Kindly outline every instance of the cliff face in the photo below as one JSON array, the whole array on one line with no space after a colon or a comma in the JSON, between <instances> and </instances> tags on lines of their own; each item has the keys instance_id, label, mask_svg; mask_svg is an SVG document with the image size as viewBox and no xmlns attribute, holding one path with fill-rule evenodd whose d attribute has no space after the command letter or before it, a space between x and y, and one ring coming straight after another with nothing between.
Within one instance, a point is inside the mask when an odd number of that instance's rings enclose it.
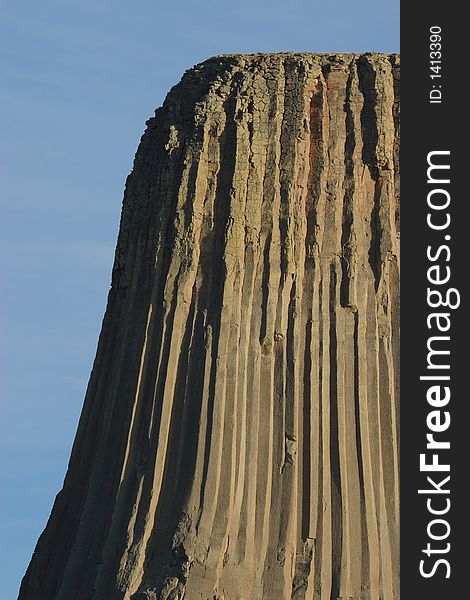
<instances>
[{"instance_id":1,"label":"cliff face","mask_svg":"<svg viewBox=\"0 0 470 600\"><path fill-rule=\"evenodd\" d=\"M218 56L188 71L147 124L126 187L111 288L96 357L65 482L20 588L20 600L173 600L398 599L398 445L397 392L399 315L398 310L398 57L378 54L286 54Z\"/></svg>"}]
</instances>

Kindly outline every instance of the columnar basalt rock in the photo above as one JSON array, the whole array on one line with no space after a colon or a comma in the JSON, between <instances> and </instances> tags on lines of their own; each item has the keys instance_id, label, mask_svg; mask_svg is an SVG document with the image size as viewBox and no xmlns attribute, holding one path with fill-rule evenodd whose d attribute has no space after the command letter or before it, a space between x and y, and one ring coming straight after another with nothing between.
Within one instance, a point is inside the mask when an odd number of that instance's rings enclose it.
<instances>
[{"instance_id":1,"label":"columnar basalt rock","mask_svg":"<svg viewBox=\"0 0 470 600\"><path fill-rule=\"evenodd\" d=\"M127 181L109 299L93 369L65 481L24 578L19 595L20 600L337 600L393 600L398 598L398 372L399 300L398 179L399 57L395 55L286 53L218 56L189 70L149 121Z\"/></svg>"}]
</instances>

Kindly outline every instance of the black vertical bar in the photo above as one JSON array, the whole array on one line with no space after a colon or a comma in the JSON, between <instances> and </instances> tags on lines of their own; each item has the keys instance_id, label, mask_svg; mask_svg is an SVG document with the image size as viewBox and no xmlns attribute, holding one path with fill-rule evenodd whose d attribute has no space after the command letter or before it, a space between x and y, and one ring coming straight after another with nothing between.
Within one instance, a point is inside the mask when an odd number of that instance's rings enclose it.
<instances>
[{"instance_id":1,"label":"black vertical bar","mask_svg":"<svg viewBox=\"0 0 470 600\"><path fill-rule=\"evenodd\" d=\"M467 488L470 481L469 452L470 432L465 409L470 401L463 374L470 370L470 353L466 339L470 329L466 311L470 231L470 195L464 184L470 174L470 168L463 163L469 151L463 151L468 139L468 111L466 99L468 76L466 49L470 35L461 4L431 0L425 3L405 2L401 4L401 218L402 291L401 325L402 335L401 360L401 600L452 600L469 596L465 579L470 573L468 544L470 503ZM427 447L429 434L435 442L450 442L450 449ZM429 162L450 168L434 168L428 173ZM426 470L434 459L437 465L435 471ZM430 350L444 350L450 354L431 354ZM446 387L451 399L445 403ZM420 455L425 456L420 467Z\"/></svg>"}]
</instances>

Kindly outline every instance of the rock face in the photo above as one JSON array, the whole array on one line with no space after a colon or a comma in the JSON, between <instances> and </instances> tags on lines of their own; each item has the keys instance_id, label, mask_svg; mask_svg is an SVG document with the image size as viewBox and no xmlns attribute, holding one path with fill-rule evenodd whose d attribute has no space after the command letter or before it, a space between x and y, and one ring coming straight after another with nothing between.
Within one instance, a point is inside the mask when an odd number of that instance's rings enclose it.
<instances>
[{"instance_id":1,"label":"rock face","mask_svg":"<svg viewBox=\"0 0 470 600\"><path fill-rule=\"evenodd\" d=\"M189 70L146 126L126 188L110 293L95 361L66 478L24 578L19 595L20 600L304 600L390 600L398 598L398 256L398 55L288 53L220 56Z\"/></svg>"}]
</instances>

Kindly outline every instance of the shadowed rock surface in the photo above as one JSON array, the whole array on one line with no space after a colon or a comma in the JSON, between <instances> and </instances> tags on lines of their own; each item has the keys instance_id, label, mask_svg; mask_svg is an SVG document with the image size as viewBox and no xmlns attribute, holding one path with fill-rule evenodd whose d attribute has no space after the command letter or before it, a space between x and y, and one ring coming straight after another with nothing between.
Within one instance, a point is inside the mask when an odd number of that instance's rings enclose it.
<instances>
[{"instance_id":1,"label":"shadowed rock surface","mask_svg":"<svg viewBox=\"0 0 470 600\"><path fill-rule=\"evenodd\" d=\"M47 527L40 538L20 590L20 600L390 600L398 598L398 236L398 113L399 59L398 55L285 53L217 56L188 71L147 124L126 187L109 299L93 369L63 489L57 496Z\"/></svg>"}]
</instances>

